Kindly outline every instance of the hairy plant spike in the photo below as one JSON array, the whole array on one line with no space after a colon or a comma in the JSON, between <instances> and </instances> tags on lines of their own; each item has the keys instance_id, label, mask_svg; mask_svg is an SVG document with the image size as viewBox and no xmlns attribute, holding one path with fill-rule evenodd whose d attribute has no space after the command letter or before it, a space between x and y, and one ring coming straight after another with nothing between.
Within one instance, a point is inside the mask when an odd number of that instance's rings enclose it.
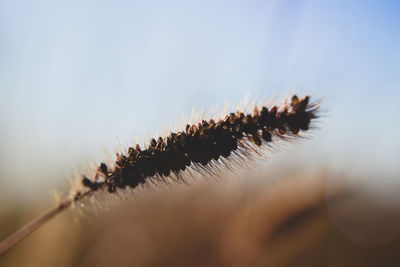
<instances>
[{"instance_id":1,"label":"hairy plant spike","mask_svg":"<svg viewBox=\"0 0 400 267\"><path fill-rule=\"evenodd\" d=\"M99 167L98 171L105 175L105 180L90 179L83 177L82 182L83 186L90 190L94 191L104 187L110 192L115 192L116 188L123 188L127 186L134 188L150 179L156 176L165 177L173 173L178 177L188 166L201 171L214 169L213 163L223 158L228 158L232 155L238 156L243 160L254 152L258 154L256 149L266 143L273 143L274 139L289 137L296 137L300 131L305 131L309 129L311 121L317 117L318 105L309 103L309 96L300 99L295 95L291 99L290 105L279 108L275 106L269 108L265 106L259 111L258 107L254 107L252 114L245 114L241 111L231 113L223 119L216 121L214 119L204 120L196 124L191 125L187 124L184 131L170 134L165 140L161 137L151 139L147 149L141 150L138 144L135 149L130 147L127 155L118 154L114 167L110 169L103 162ZM251 148L253 143L255 147Z\"/></svg>"},{"instance_id":2,"label":"hairy plant spike","mask_svg":"<svg viewBox=\"0 0 400 267\"><path fill-rule=\"evenodd\" d=\"M189 168L197 171L204 175L216 175L218 166L224 166L230 170L237 164L241 164L245 161L262 154L263 145L274 145L278 140L289 141L299 136L299 132L309 130L312 120L317 117L319 106L315 103L310 103L310 98L306 96L300 99L295 94L291 99L290 105L280 107L274 106L270 108L265 106L260 108L254 107L252 114L245 114L241 111L227 115L224 119L216 120L203 120L197 124L186 125L185 130L175 133L171 132L166 138L160 137L156 139L151 139L147 148L141 149L138 144L134 147L129 147L127 155L117 153L115 163L111 168L104 163L100 164L93 178L82 176L80 181L81 187L71 192L69 196L57 206L38 217L1 242L0 243L0 256L43 224L72 204L98 191L106 191L113 193L128 186L134 188L149 181L156 181L160 178L164 181L164 177L169 176L175 177L175 181L183 181L182 172Z\"/></svg>"}]
</instances>

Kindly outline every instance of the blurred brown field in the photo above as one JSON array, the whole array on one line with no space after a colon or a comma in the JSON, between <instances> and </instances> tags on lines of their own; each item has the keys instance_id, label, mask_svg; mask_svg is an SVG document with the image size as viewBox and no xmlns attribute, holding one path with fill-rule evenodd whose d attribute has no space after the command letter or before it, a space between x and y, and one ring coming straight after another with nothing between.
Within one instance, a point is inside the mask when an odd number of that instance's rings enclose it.
<instances>
[{"instance_id":1,"label":"blurred brown field","mask_svg":"<svg viewBox=\"0 0 400 267\"><path fill-rule=\"evenodd\" d=\"M135 193L125 194L115 201L108 199L97 199L95 205L84 201L84 206L73 211L69 210L54 219L0 258L0 266L400 266L400 207L383 202L367 192L348 187L345 177L335 175L325 170L311 171L297 170L267 175L257 172L244 172L238 177L228 174L216 181L194 182L190 185L161 185L155 188L139 190ZM40 211L16 209L2 214L0 236L4 237L34 216ZM98 207L107 202L108 208Z\"/></svg>"}]
</instances>

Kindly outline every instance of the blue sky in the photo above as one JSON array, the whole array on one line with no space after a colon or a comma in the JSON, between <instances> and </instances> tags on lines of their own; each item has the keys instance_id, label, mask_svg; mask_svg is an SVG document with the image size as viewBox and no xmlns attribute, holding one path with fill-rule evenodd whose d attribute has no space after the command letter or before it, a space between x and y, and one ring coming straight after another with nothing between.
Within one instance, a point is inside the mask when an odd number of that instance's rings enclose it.
<instances>
[{"instance_id":1,"label":"blue sky","mask_svg":"<svg viewBox=\"0 0 400 267\"><path fill-rule=\"evenodd\" d=\"M361 176L367 175L397 178L400 172L397 162L400 155L399 126L400 110L398 106L400 82L400 5L397 1L58 1L0 1L0 163L1 187L18 188L28 195L39 180L45 190L53 188L68 176L74 166L98 159L104 146L112 151L116 137L125 140L135 135L154 134L169 122L174 122L194 108L209 110L214 104L237 103L248 93L253 96L270 96L272 92L283 93L296 89L299 94L308 93L323 100L327 111L320 124L321 129L294 154L300 161L306 154L310 164L350 168Z\"/></svg>"}]
</instances>

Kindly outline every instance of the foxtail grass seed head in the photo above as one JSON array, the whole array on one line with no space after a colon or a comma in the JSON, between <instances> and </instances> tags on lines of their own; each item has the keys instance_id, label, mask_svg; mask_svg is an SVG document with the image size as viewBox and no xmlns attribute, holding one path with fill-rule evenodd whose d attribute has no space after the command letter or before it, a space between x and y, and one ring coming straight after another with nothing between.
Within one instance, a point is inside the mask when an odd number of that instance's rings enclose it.
<instances>
[{"instance_id":1,"label":"foxtail grass seed head","mask_svg":"<svg viewBox=\"0 0 400 267\"><path fill-rule=\"evenodd\" d=\"M295 94L290 100L290 104L280 107L274 106L270 107L264 106L259 108L255 106L252 114L246 114L240 111L226 115L223 119L218 120L210 119L201 121L197 124L187 125L183 131L171 132L168 136L151 139L147 147L142 148L138 145L129 148L126 154L117 153L115 164L111 168L104 163L99 165L93 177L82 176L81 181L83 187L74 193L74 199L80 199L83 194L105 189L111 193L127 187L134 188L151 180L164 181L168 176L178 181L183 180L182 173L188 169L193 169L203 174L214 174L218 166L230 167L230 162L244 162L255 155L259 155L261 149L281 140L292 140L299 137L300 131L309 131L312 120L317 118L319 106L315 103L310 103L309 95L299 99Z\"/></svg>"},{"instance_id":2,"label":"foxtail grass seed head","mask_svg":"<svg viewBox=\"0 0 400 267\"><path fill-rule=\"evenodd\" d=\"M183 172L193 170L204 176L217 174L220 167L231 170L235 167L244 165L256 156L262 156L262 151L284 141L292 141L301 137L300 132L310 130L311 122L318 116L319 104L310 102L310 98L306 96L300 99L295 94L291 99L290 104L285 104L279 107L275 106L270 107L264 106L259 109L256 105L251 114L245 114L241 108L235 113L231 113L220 119L202 120L196 124L187 125L183 131L171 132L167 137L152 138L147 146L142 148L138 145L130 147L126 153L117 153L115 162L111 167L102 162L92 176L82 176L73 187L69 196L55 207L30 222L11 235L0 243L0 256L7 251L43 224L68 207L77 203L77 201L100 190L112 193L125 188L135 188L142 184L150 182L167 182L171 180L178 182L185 182Z\"/></svg>"}]
</instances>

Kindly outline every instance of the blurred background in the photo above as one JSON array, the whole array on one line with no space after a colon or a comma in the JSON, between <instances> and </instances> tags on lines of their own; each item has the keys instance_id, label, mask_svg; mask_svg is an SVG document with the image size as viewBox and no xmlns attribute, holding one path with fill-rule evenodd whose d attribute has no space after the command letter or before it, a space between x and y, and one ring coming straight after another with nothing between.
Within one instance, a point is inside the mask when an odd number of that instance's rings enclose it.
<instances>
[{"instance_id":1,"label":"blurred background","mask_svg":"<svg viewBox=\"0 0 400 267\"><path fill-rule=\"evenodd\" d=\"M148 193L142 192L129 207L116 206L114 213L107 212L82 223L74 223L74 213L67 212L33 235L9 254L0 259L0 265L99 266L95 259L105 248L92 248L98 233L111 245L113 233L106 230L114 227L117 221L127 226L141 214L149 221L158 216L173 224L179 212L194 220L191 211L199 208L195 198L209 196L205 206L217 206L226 217L216 220L217 228L210 227L215 214L212 208L199 215L207 226L196 228L196 233L204 237L201 241L190 235L181 237L194 248L212 241L218 250L203 250L186 261L178 262L169 261L156 247L172 243L181 245L167 255L183 254L188 246L157 232L169 233L168 223L151 226L143 219L138 230L115 236L127 236L126 243L115 243L122 247L129 244L139 251L160 262L126 260L119 264L162 265L163 259L177 266L197 261L201 265L268 265L263 259L279 253L262 246L239 230L269 218L251 219L247 206L249 202L266 215L278 211L280 217L290 216L292 210L278 201L274 207L264 195L278 195L271 183L290 192L287 197L306 209L316 206L322 217L306 216L310 222L326 225L299 239L310 254L316 246L320 248L309 260L304 253L282 248L280 253L295 261L271 261L272 266L299 264L337 266L333 255L358 259L357 263L339 262L359 266L379 262L395 266L399 264L393 251L398 250L400 232L392 225L400 225L400 168L399 109L400 89L400 3L396 1L137 1L0 1L0 238L4 238L43 210L52 206L51 191L68 192L68 178L86 167L89 162L100 162L106 150L111 154L122 144L154 136L167 127L172 127L193 109L209 111L217 104L238 103L248 94L252 97L269 97L284 95L294 90L299 95L309 94L316 99L322 99L324 112L311 139L269 155L271 160L258 162L258 167L242 172L231 182L231 174L226 174L214 185L195 183L192 188L177 188L179 201L173 195L163 192ZM347 201L337 203L330 192L345 191ZM233 243L244 243L245 248L230 248L226 236L238 238ZM138 234L144 243L141 250L130 243ZM320 194L312 206L306 196ZM378 218L373 229L363 223ZM58 261L48 262L50 254L59 255ZM225 229L223 234L206 235L220 228ZM160 202L169 212L161 216ZM244 256L232 263L233 255L240 255ZM274 232L257 225L261 229L270 235ZM306 238L319 235L315 242ZM377 261L364 259L371 254ZM262 187L256 195L252 188ZM233 209L243 215L231 214ZM337 248L349 248L347 253ZM261 206L264 200L270 207Z\"/></svg>"}]
</instances>

